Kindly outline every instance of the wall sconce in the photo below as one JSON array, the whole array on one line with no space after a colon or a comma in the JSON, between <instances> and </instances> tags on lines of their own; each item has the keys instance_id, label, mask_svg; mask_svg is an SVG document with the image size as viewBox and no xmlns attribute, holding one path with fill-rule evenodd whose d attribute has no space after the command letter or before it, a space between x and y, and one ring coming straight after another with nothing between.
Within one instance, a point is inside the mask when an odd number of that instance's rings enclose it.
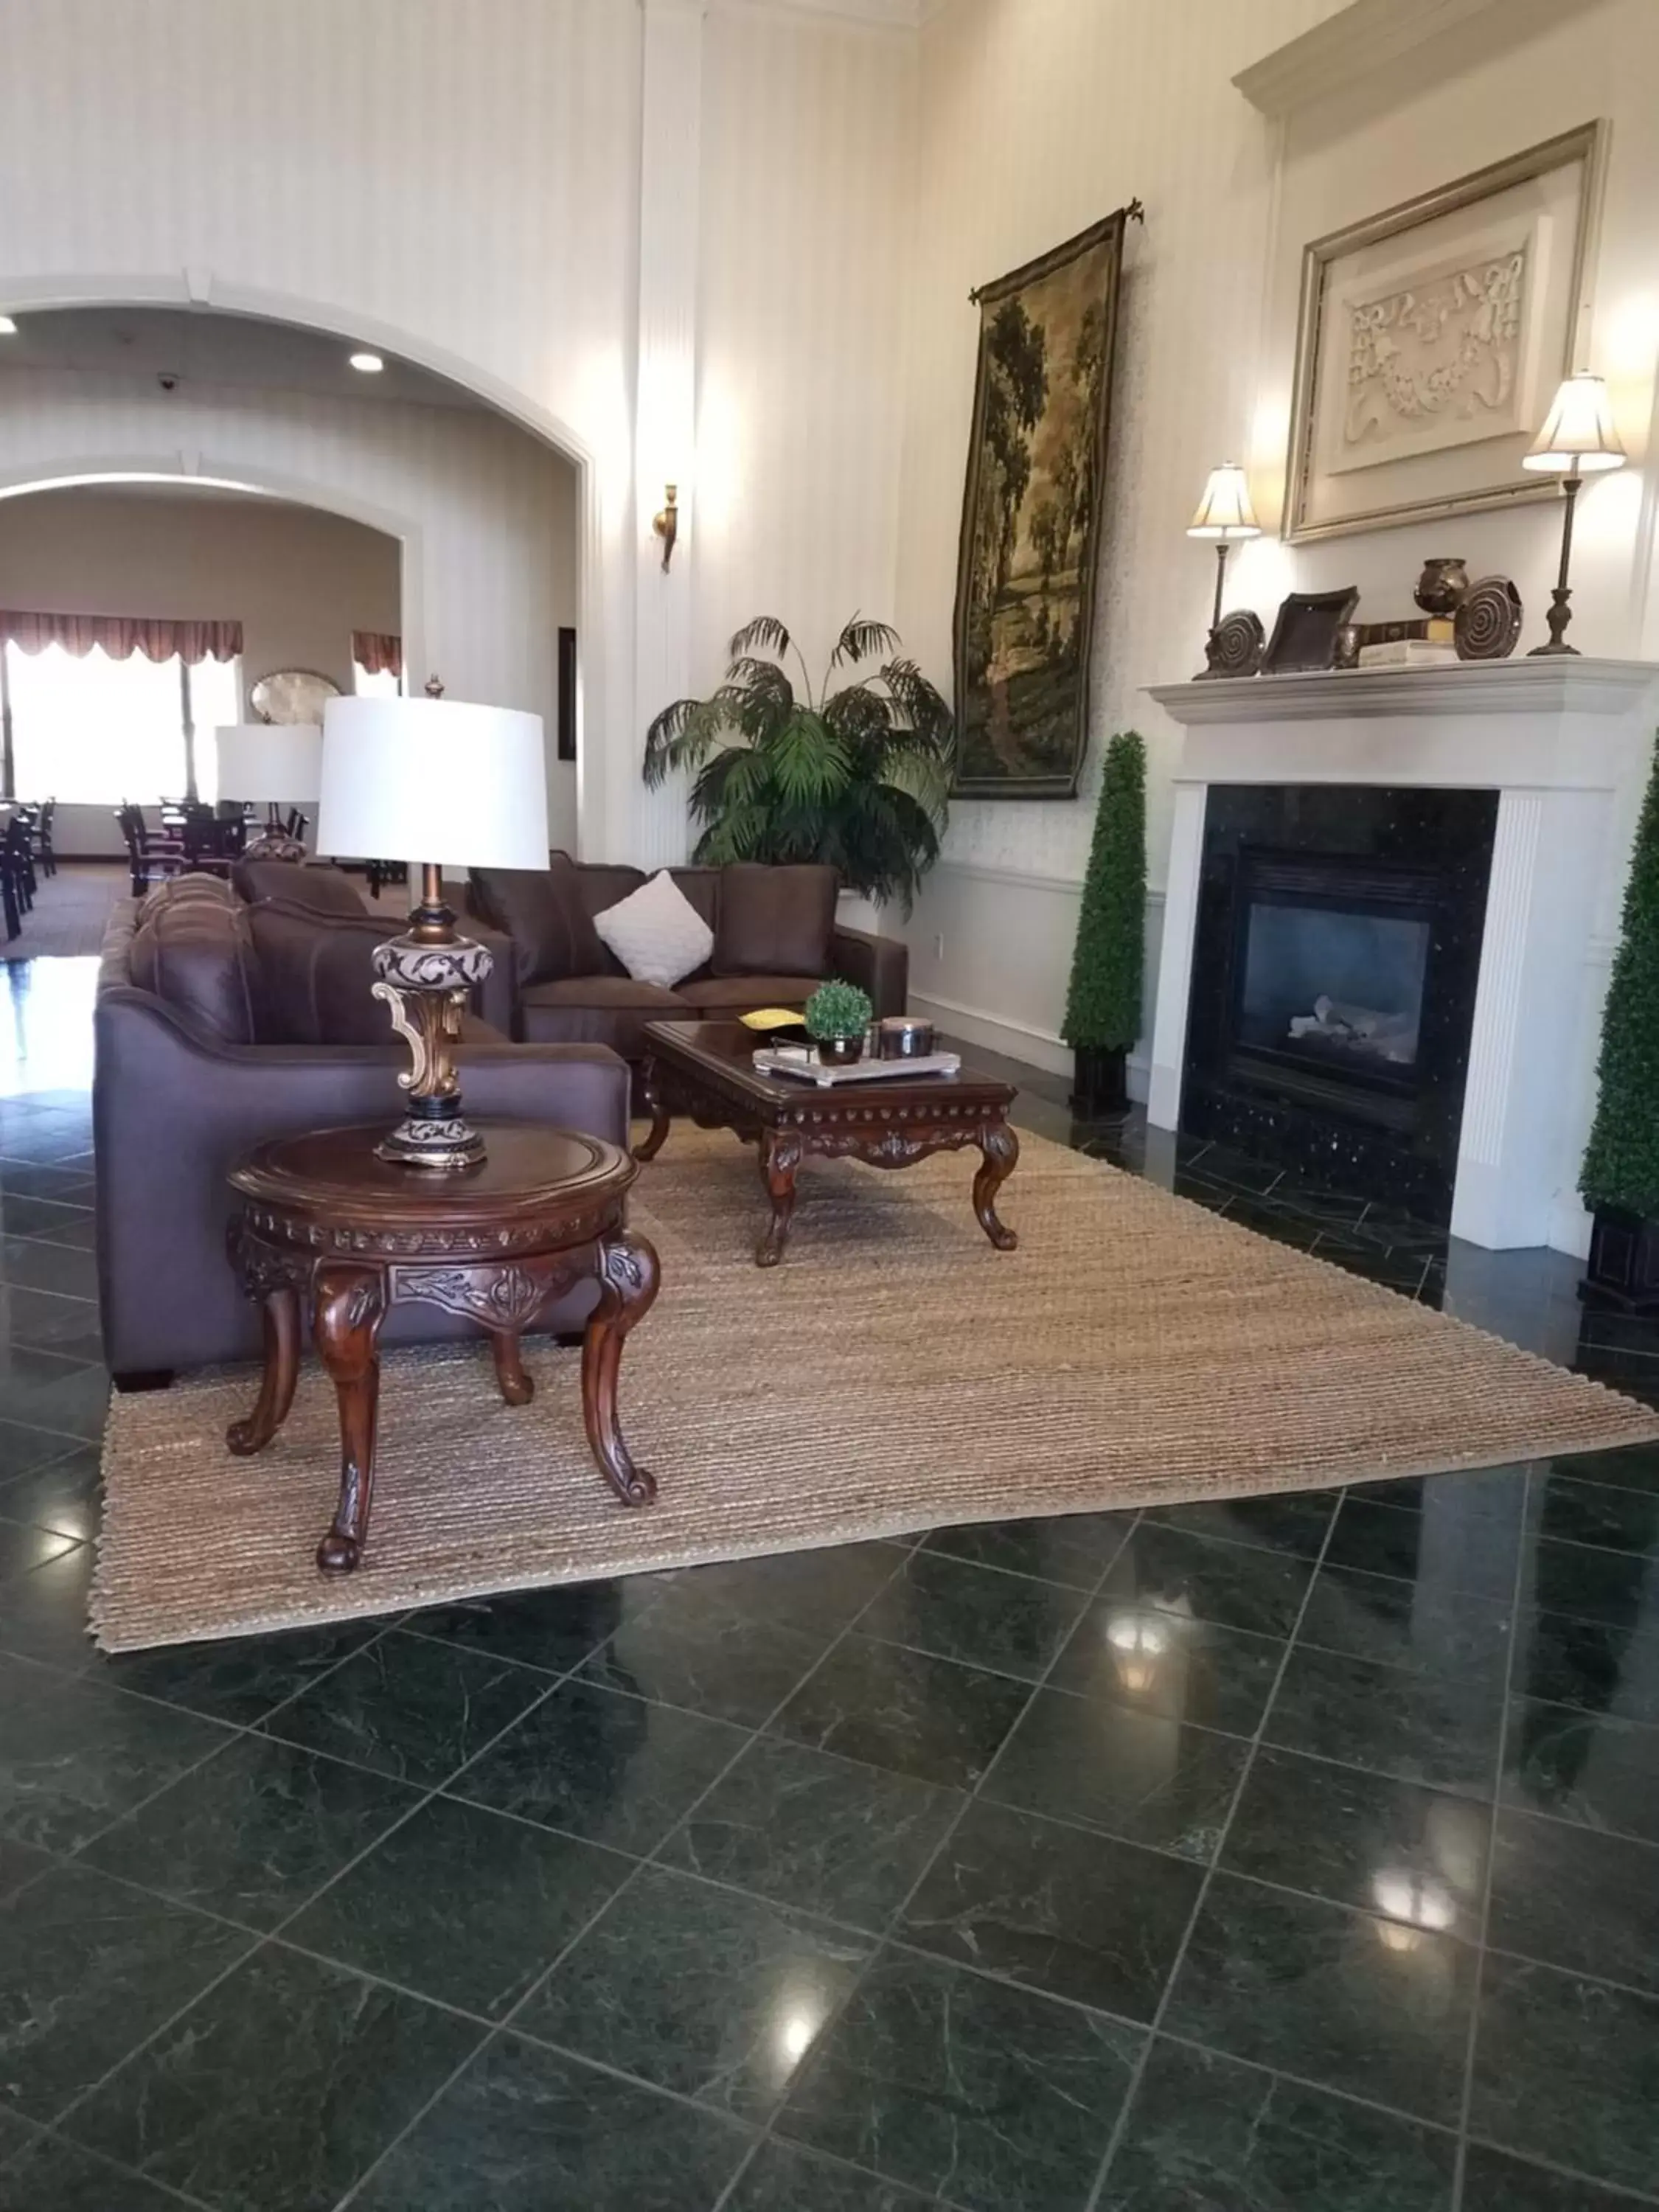
<instances>
[{"instance_id":1,"label":"wall sconce","mask_svg":"<svg viewBox=\"0 0 1659 2212\"><path fill-rule=\"evenodd\" d=\"M677 485L671 483L665 485L665 505L653 518L653 529L663 544L661 567L665 573L669 571L678 534L678 500Z\"/></svg>"}]
</instances>

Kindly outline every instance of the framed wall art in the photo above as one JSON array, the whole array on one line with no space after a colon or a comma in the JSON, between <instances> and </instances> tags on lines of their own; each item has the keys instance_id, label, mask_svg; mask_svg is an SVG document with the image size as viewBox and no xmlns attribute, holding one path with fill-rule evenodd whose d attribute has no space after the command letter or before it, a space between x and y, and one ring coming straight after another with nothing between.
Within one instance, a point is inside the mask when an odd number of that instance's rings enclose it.
<instances>
[{"instance_id":1,"label":"framed wall art","mask_svg":"<svg viewBox=\"0 0 1659 2212\"><path fill-rule=\"evenodd\" d=\"M1593 122L1315 242L1304 249L1284 537L1293 543L1557 495L1553 481L1524 473L1519 464L1562 379L1577 367L1586 330L1607 125Z\"/></svg>"},{"instance_id":2,"label":"framed wall art","mask_svg":"<svg viewBox=\"0 0 1659 2212\"><path fill-rule=\"evenodd\" d=\"M1125 209L975 295L981 317L975 401L960 538L954 635L958 748L955 793L969 797L1075 797L1087 734L1090 649L1125 224L1139 209Z\"/></svg>"}]
</instances>

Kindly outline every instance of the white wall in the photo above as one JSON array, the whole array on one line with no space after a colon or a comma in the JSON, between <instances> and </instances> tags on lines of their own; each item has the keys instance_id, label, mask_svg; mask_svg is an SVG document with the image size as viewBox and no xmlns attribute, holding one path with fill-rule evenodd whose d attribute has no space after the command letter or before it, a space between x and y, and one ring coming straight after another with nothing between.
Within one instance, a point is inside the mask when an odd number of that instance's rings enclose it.
<instances>
[{"instance_id":1,"label":"white wall","mask_svg":"<svg viewBox=\"0 0 1659 2212\"><path fill-rule=\"evenodd\" d=\"M917 64L916 35L747 7L711 13L705 31L696 529L694 668L697 686L719 680L730 634L757 614L775 613L803 641L816 687L829 645L854 611L894 619L902 428L898 377L908 289Z\"/></svg>"},{"instance_id":2,"label":"white wall","mask_svg":"<svg viewBox=\"0 0 1659 2212\"><path fill-rule=\"evenodd\" d=\"M275 669L307 667L328 676L344 691L351 689L353 630L398 631L401 623L398 541L336 514L271 501L170 492L163 489L76 487L15 498L0 513L0 605L19 609L240 620L244 629L243 676L249 684Z\"/></svg>"},{"instance_id":3,"label":"white wall","mask_svg":"<svg viewBox=\"0 0 1659 2212\"><path fill-rule=\"evenodd\" d=\"M123 468L245 483L336 509L398 537L404 545L402 630L412 684L438 672L452 696L528 709L543 716L548 737L550 827L558 842L574 835L574 770L555 762L556 628L575 621L575 474L564 458L488 410L199 383L164 395L151 379L43 369L7 369L0 361L0 489L64 470ZM0 500L0 536L9 531L9 503Z\"/></svg>"},{"instance_id":4,"label":"white wall","mask_svg":"<svg viewBox=\"0 0 1659 2212\"><path fill-rule=\"evenodd\" d=\"M1608 373L1626 441L1638 465L1647 447L1659 320L1659 258L1650 215L1659 167L1650 119L1659 99L1659 10L1648 0L1610 0L1575 10L1514 0L1334 100L1271 125L1231 86L1234 72L1336 11L1340 0L1259 0L1229 9L1183 0L1150 10L1131 0L956 0L923 30L915 311L907 380L898 617L930 671L948 670L957 530L972 392L975 319L965 292L1139 195L1147 222L1129 234L1096 637L1091 751L1080 803L969 802L954 808L945 858L908 927L916 987L985 1039L1061 1067L1057 1034L1104 735L1135 726L1149 738L1150 939L1155 952L1177 734L1140 689L1192 674L1200 665L1214 572L1211 551L1182 534L1206 469L1222 458L1246 458L1268 536L1234 554L1227 597L1268 619L1285 590L1357 581L1367 615L1404 613L1424 554L1454 552L1517 578L1536 642L1559 541L1559 514L1544 506L1285 549L1277 539L1301 249L1306 240L1600 114L1613 118L1613 149L1600 254L1592 364ZM1649 488L1638 465L1583 495L1573 641L1589 653L1659 652L1659 627L1647 599Z\"/></svg>"}]
</instances>

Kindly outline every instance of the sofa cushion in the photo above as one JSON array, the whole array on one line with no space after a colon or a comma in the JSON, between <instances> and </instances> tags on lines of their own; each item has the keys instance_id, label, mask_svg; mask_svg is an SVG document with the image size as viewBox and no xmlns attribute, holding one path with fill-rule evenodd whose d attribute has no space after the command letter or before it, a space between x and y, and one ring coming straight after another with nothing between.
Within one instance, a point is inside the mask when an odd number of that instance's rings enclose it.
<instances>
[{"instance_id":1,"label":"sofa cushion","mask_svg":"<svg viewBox=\"0 0 1659 2212\"><path fill-rule=\"evenodd\" d=\"M144 915L131 939L130 977L138 988L154 993L198 1031L227 1044L250 1044L257 1041L258 996L255 957L243 908L204 899L173 900Z\"/></svg>"},{"instance_id":2,"label":"sofa cushion","mask_svg":"<svg viewBox=\"0 0 1659 2212\"><path fill-rule=\"evenodd\" d=\"M635 1061L647 1051L641 1025L651 1020L691 1018L693 1009L675 992L626 977L605 975L567 979L529 987L520 994L520 1023L524 1042L604 1045Z\"/></svg>"},{"instance_id":3,"label":"sofa cushion","mask_svg":"<svg viewBox=\"0 0 1659 2212\"><path fill-rule=\"evenodd\" d=\"M835 922L837 872L828 865L809 864L782 866L736 862L722 870L718 926L710 968L716 977L764 973L821 977L829 972L830 942Z\"/></svg>"},{"instance_id":4,"label":"sofa cushion","mask_svg":"<svg viewBox=\"0 0 1659 2212\"><path fill-rule=\"evenodd\" d=\"M689 978L676 987L678 995L697 1012L713 1014L741 1013L770 1006L792 1010L803 1008L806 1000L818 987L819 978L796 975L762 975L739 977L706 976Z\"/></svg>"},{"instance_id":5,"label":"sofa cushion","mask_svg":"<svg viewBox=\"0 0 1659 2212\"><path fill-rule=\"evenodd\" d=\"M392 917L331 915L268 901L246 910L258 960L257 1041L265 1044L380 1044L392 1041L388 1009L372 997L372 954L375 945L399 933L403 922Z\"/></svg>"},{"instance_id":6,"label":"sofa cushion","mask_svg":"<svg viewBox=\"0 0 1659 2212\"><path fill-rule=\"evenodd\" d=\"M228 908L237 903L231 888L222 878L198 872L189 872L166 881L145 895L139 907L140 922L168 907L192 900Z\"/></svg>"},{"instance_id":7,"label":"sofa cushion","mask_svg":"<svg viewBox=\"0 0 1659 2212\"><path fill-rule=\"evenodd\" d=\"M316 912L361 918L366 911L363 900L353 880L341 870L329 864L315 865L282 860L242 859L234 864L230 881L236 895L250 904L273 898L290 906L301 906Z\"/></svg>"},{"instance_id":8,"label":"sofa cushion","mask_svg":"<svg viewBox=\"0 0 1659 2212\"><path fill-rule=\"evenodd\" d=\"M471 902L483 921L512 938L518 981L522 986L601 971L607 961L574 880L579 872L566 854L553 853L547 871L516 871L481 867L470 872Z\"/></svg>"},{"instance_id":9,"label":"sofa cushion","mask_svg":"<svg viewBox=\"0 0 1659 2212\"><path fill-rule=\"evenodd\" d=\"M664 868L621 901L594 916L595 930L633 979L671 989L680 980L705 966L715 942L713 931Z\"/></svg>"}]
</instances>

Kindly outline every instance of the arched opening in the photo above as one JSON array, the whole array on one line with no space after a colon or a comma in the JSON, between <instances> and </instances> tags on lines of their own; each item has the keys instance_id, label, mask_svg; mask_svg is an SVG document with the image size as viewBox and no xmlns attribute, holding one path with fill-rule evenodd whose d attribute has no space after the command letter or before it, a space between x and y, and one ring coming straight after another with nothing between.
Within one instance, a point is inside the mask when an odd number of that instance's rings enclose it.
<instances>
[{"instance_id":1,"label":"arched opening","mask_svg":"<svg viewBox=\"0 0 1659 2212\"><path fill-rule=\"evenodd\" d=\"M302 536L301 514L333 524L337 537L395 538L401 560L395 632L416 681L439 672L451 693L538 712L546 732L550 818L556 842L576 842L579 613L588 577L582 555L587 470L567 433L538 411L389 349L348 343L318 319L165 305L58 306L27 313L19 303L15 333L0 341L0 495L15 523L52 501L95 523L99 502L164 502L168 514L194 513L202 544L228 527ZM86 530L82 589L65 592L62 567L33 594L76 611L119 589L106 556L130 532ZM0 607L30 604L26 555L33 531L15 530L16 556L0 565ZM244 696L270 654L251 635L243 664ZM332 660L350 676L345 641L353 629L386 627L338 620ZM283 568L272 562L264 596L282 598ZM369 352L379 369L353 365Z\"/></svg>"}]
</instances>

